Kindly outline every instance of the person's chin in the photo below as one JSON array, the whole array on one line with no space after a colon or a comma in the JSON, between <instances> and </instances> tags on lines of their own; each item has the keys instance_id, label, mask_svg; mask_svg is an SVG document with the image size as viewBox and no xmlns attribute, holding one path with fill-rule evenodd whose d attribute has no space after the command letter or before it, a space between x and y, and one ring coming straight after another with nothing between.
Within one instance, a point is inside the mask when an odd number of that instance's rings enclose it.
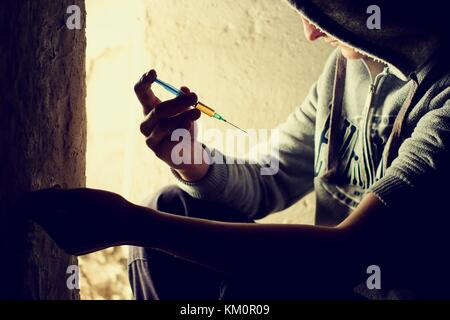
<instances>
[{"instance_id":1,"label":"person's chin","mask_svg":"<svg viewBox=\"0 0 450 320\"><path fill-rule=\"evenodd\" d=\"M355 60L363 58L363 55L357 52L350 48L346 48L340 47L341 52L345 58L352 60Z\"/></svg>"}]
</instances>

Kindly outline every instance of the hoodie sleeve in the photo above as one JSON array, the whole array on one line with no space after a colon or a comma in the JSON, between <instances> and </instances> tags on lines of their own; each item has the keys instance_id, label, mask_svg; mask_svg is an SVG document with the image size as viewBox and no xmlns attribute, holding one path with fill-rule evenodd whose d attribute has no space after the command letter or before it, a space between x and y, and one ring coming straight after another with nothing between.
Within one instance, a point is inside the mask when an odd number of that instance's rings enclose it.
<instances>
[{"instance_id":1,"label":"hoodie sleeve","mask_svg":"<svg viewBox=\"0 0 450 320\"><path fill-rule=\"evenodd\" d=\"M427 197L426 201L432 201L443 189L448 190L449 167L450 161L450 87L431 100L430 105L437 105L441 107L433 108L420 119L410 138L406 139L400 147L398 156L386 172L385 176L373 185L370 191L374 193L385 205L391 208L404 208L406 204L411 204L415 199L424 202L423 198Z\"/></svg>"},{"instance_id":2,"label":"hoodie sleeve","mask_svg":"<svg viewBox=\"0 0 450 320\"><path fill-rule=\"evenodd\" d=\"M279 211L289 206L312 190L314 174L314 140L316 108L318 98L317 83L312 86L304 102L291 114L285 122L277 127L271 137L269 144L258 146L249 153L258 156L246 158L243 165L234 158L232 164L212 164L205 178L198 182L192 183L182 180L176 172L172 170L178 181L178 186L193 197L225 204L253 218L261 218L272 212ZM208 150L215 159L225 157L217 150ZM257 149L261 152L253 152Z\"/></svg>"}]
</instances>

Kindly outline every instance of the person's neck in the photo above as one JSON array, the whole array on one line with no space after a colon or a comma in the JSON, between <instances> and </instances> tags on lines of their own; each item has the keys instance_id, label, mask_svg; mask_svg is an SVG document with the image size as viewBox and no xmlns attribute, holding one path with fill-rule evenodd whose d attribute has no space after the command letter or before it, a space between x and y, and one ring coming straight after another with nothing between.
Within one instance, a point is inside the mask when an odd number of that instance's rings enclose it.
<instances>
[{"instance_id":1,"label":"person's neck","mask_svg":"<svg viewBox=\"0 0 450 320\"><path fill-rule=\"evenodd\" d=\"M384 70L385 66L383 63L375 61L372 58L366 57L364 59L370 71L370 73L372 77L372 79L375 79L377 75L381 73Z\"/></svg>"}]
</instances>

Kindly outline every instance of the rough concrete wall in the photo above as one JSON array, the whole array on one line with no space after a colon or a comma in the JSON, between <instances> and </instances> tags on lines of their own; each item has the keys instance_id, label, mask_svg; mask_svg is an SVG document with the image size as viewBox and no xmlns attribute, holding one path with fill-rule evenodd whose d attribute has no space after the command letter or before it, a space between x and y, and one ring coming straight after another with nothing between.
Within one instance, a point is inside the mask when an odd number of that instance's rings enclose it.
<instances>
[{"instance_id":1,"label":"rough concrete wall","mask_svg":"<svg viewBox=\"0 0 450 320\"><path fill-rule=\"evenodd\" d=\"M245 128L271 129L284 120L303 99L323 68L324 62L331 50L322 42L310 44L304 38L300 16L283 0L192 0L133 0L87 0L88 25L87 73L88 85L87 107L88 120L87 182L89 186L118 192L136 203L174 181L166 165L160 162L146 147L144 139L139 132L139 124L142 119L141 109L132 89L134 83L148 69L155 68L161 78L178 86L187 85L199 95L202 101L214 107L230 120ZM85 276L81 292L88 298L129 298L129 291L121 291L126 280L126 269L123 263L123 251L119 249L81 258L82 270ZM307 199L286 211L270 217L263 222L313 223L313 197ZM203 116L199 122L202 129L217 128L224 132L230 127ZM172 97L158 88L159 96L166 98ZM99 267L103 272L99 277Z\"/></svg>"},{"instance_id":2,"label":"rough concrete wall","mask_svg":"<svg viewBox=\"0 0 450 320\"><path fill-rule=\"evenodd\" d=\"M2 0L0 4L0 28L2 43L0 51L0 236L2 255L1 268L2 282L0 287L2 298L35 299L73 299L79 297L79 292L67 289L67 267L77 263L76 259L63 253L39 227L26 221L22 221L11 208L11 200L21 192L43 188L58 184L70 187L85 186L85 145L86 137L85 114L85 29L73 31L66 29L66 10L69 5L76 4L84 11L84 0Z\"/></svg>"}]
</instances>

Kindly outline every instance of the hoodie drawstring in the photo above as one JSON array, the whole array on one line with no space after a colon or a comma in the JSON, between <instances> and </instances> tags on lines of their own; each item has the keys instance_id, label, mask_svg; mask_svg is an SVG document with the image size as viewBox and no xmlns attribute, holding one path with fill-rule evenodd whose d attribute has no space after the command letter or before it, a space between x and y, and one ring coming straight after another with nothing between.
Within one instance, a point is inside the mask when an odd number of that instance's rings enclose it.
<instances>
[{"instance_id":1,"label":"hoodie drawstring","mask_svg":"<svg viewBox=\"0 0 450 320\"><path fill-rule=\"evenodd\" d=\"M398 151L402 142L402 136L404 129L406 120L412 108L416 104L413 104L413 100L416 95L419 85L417 79L414 74L410 77L412 80L412 87L409 92L408 95L396 117L391 134L389 138L386 146L387 150L384 157L383 163L384 167L384 171L388 168L394 159L398 155Z\"/></svg>"},{"instance_id":2,"label":"hoodie drawstring","mask_svg":"<svg viewBox=\"0 0 450 320\"><path fill-rule=\"evenodd\" d=\"M343 133L341 129L343 104L345 85L345 81L347 65L347 59L339 52L336 62L335 76L333 88L333 94L330 115L330 126L328 138L327 170L325 172L322 176L322 178L329 182L337 178L337 174L339 163L339 148L341 144Z\"/></svg>"}]
</instances>

